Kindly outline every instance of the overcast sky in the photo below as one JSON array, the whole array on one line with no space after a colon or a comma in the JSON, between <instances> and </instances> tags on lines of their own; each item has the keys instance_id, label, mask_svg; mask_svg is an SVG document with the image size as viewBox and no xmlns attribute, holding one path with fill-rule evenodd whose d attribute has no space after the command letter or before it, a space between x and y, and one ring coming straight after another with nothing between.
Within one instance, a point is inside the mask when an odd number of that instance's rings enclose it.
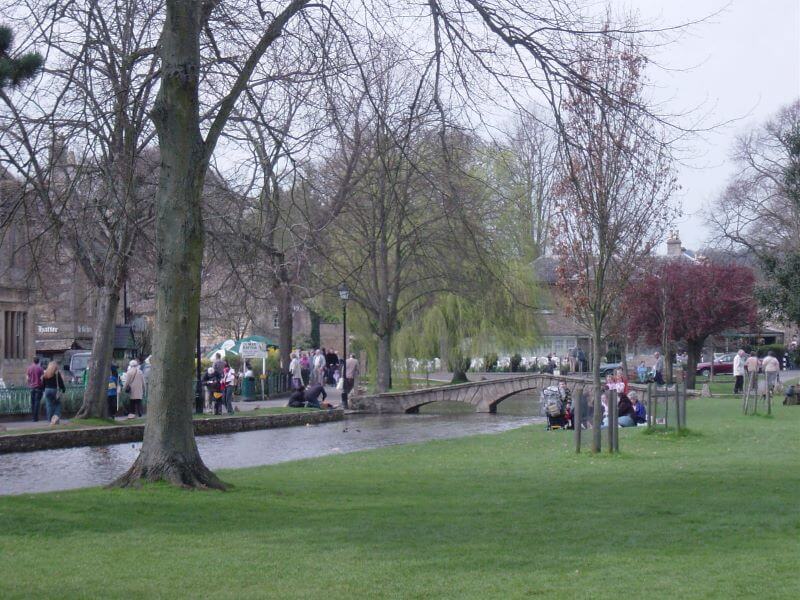
<instances>
[{"instance_id":1,"label":"overcast sky","mask_svg":"<svg viewBox=\"0 0 800 600\"><path fill-rule=\"evenodd\" d=\"M671 72L655 69L651 72L652 83L658 86L657 94L668 100L669 107L677 113L697 106L697 116L708 113L709 121L722 122L733 119L738 120L693 143L692 156L679 171L680 197L685 215L678 226L685 247L698 250L710 236L704 225L703 213L725 184L732 171L728 156L736 135L767 119L783 106L800 97L800 0L632 0L615 0L619 5L638 11L642 19L669 24L691 21L723 9L722 13L701 24L694 26L677 40L656 52L655 61L669 68L689 71Z\"/></svg>"}]
</instances>

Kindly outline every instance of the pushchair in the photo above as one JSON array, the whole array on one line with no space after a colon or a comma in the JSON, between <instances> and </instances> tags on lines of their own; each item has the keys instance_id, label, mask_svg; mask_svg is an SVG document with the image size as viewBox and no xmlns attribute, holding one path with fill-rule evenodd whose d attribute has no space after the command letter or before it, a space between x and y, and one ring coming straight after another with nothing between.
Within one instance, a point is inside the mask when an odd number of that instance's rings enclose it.
<instances>
[{"instance_id":1,"label":"pushchair","mask_svg":"<svg viewBox=\"0 0 800 600\"><path fill-rule=\"evenodd\" d=\"M551 386L542 390L540 397L541 411L547 419L547 430L563 429L567 427L567 421L565 409L559 390L557 386Z\"/></svg>"}]
</instances>

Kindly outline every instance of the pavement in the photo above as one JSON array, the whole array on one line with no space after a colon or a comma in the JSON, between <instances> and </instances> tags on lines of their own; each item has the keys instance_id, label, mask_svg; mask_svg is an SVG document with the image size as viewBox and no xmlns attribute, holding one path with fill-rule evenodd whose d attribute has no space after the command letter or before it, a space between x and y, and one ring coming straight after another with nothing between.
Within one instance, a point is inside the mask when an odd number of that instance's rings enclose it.
<instances>
[{"instance_id":1,"label":"pavement","mask_svg":"<svg viewBox=\"0 0 800 600\"><path fill-rule=\"evenodd\" d=\"M288 394L273 399L257 400L252 401L234 400L234 410L240 414L245 414L258 408L277 407L285 407L288 402ZM26 420L0 422L0 431L3 427L7 430L39 429L48 427L49 423L43 417L37 422ZM335 406L341 405L341 391L332 386L325 385L325 390L327 394L327 400ZM115 421L122 423L127 422L127 418L123 416L121 417L116 417ZM70 423L71 419L65 418L61 420L61 424L65 424ZM211 414L211 411L206 410L206 414Z\"/></svg>"},{"instance_id":2,"label":"pavement","mask_svg":"<svg viewBox=\"0 0 800 600\"><path fill-rule=\"evenodd\" d=\"M288 399L288 394L279 398L251 401L234 401L234 409L241 414L251 411L257 408L276 407L286 406ZM0 427L4 427L8 430L16 430L40 428L44 428L48 426L46 419L35 422L27 420L0 422ZM468 380L476 382L478 381L523 376L527 373L494 373L472 372L467 374ZM332 386L325 386L325 390L328 395L328 401L335 406L341 405L341 391ZM785 384L800 381L800 370L781 371L781 381ZM450 382L452 378L452 372L443 372L428 373L427 380L439 382ZM417 380L425 380L427 376L416 374L411 376ZM117 422L126 422L126 417L116 417ZM70 419L62 419L62 424L70 423Z\"/></svg>"}]
</instances>

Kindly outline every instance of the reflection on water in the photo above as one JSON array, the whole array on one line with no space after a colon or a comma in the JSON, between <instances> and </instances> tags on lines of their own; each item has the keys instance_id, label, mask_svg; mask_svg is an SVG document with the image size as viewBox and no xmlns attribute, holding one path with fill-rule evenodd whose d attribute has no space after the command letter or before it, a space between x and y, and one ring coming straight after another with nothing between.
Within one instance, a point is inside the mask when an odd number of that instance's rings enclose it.
<instances>
[{"instance_id":1,"label":"reflection on water","mask_svg":"<svg viewBox=\"0 0 800 600\"><path fill-rule=\"evenodd\" d=\"M539 418L504 413L500 410L508 400L499 405L500 414L432 414L428 412L419 415L399 416L350 416L344 421L304 427L297 427L198 437L197 443L204 461L211 469L264 465L337 453L344 453L399 444L500 432L537 422ZM0 455L0 494L15 494L58 490L107 484L126 470L137 456L142 443L130 443L110 446L77 448Z\"/></svg>"}]
</instances>

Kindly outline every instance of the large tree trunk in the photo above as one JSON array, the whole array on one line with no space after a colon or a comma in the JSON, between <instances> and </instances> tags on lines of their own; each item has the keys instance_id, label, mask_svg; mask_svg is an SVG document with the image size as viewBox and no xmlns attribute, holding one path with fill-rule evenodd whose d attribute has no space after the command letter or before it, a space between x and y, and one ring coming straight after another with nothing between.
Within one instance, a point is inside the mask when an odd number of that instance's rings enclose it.
<instances>
[{"instance_id":1,"label":"large tree trunk","mask_svg":"<svg viewBox=\"0 0 800 600\"><path fill-rule=\"evenodd\" d=\"M592 444L591 451L598 454L601 450L601 433L602 416L600 364L601 364L601 341L602 331L600 326L594 326L592 349L593 355L592 374L594 390L593 416L592 427Z\"/></svg>"},{"instance_id":2,"label":"large tree trunk","mask_svg":"<svg viewBox=\"0 0 800 600\"><path fill-rule=\"evenodd\" d=\"M110 373L110 364L113 354L117 311L120 298L118 286L102 287L91 357L89 363L88 377L82 405L75 418L108 418L107 400L108 380Z\"/></svg>"},{"instance_id":3,"label":"large tree trunk","mask_svg":"<svg viewBox=\"0 0 800 600\"><path fill-rule=\"evenodd\" d=\"M705 339L697 341L687 341L687 351L688 357L685 376L686 389L695 389L697 365L704 345Z\"/></svg>"},{"instance_id":4,"label":"large tree trunk","mask_svg":"<svg viewBox=\"0 0 800 600\"><path fill-rule=\"evenodd\" d=\"M387 333L378 337L377 377L377 384L376 388L378 393L387 392L391 387L391 334Z\"/></svg>"},{"instance_id":5,"label":"large tree trunk","mask_svg":"<svg viewBox=\"0 0 800 600\"><path fill-rule=\"evenodd\" d=\"M290 287L285 285L280 285L276 291L278 303L279 339L279 348L281 368L282 372L288 373L291 360L291 355L293 340L293 299Z\"/></svg>"},{"instance_id":6,"label":"large tree trunk","mask_svg":"<svg viewBox=\"0 0 800 600\"><path fill-rule=\"evenodd\" d=\"M192 413L194 394L192 387L193 347L199 312L201 262L203 251L203 231L201 209L201 195L207 164L205 145L200 133L198 94L200 13L202 3L169 1L160 43L162 82L152 116L158 132L161 160L157 198L156 240L157 262L156 326L153 347L152 372L145 431L141 452L131 469L117 481L115 485L128 486L141 480L154 481L162 480L188 487L210 487L224 489L225 485L204 465L195 442Z\"/></svg>"}]
</instances>

